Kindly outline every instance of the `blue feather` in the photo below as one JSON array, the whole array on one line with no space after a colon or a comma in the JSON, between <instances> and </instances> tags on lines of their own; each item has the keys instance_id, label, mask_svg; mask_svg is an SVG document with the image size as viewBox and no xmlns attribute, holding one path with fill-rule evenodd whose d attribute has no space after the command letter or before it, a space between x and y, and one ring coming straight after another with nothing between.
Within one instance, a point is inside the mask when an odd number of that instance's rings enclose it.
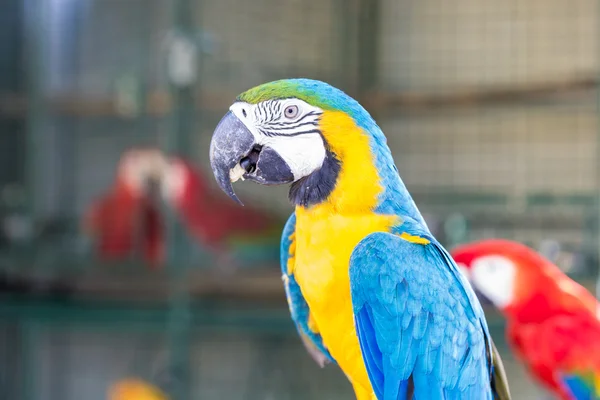
<instances>
[{"instance_id":1,"label":"blue feather","mask_svg":"<svg viewBox=\"0 0 600 400\"><path fill-rule=\"evenodd\" d=\"M433 237L422 231L419 235L431 241L426 245L412 243L391 233L374 233L362 240L352 254L350 265L350 283L358 336L364 360L377 397L381 400L395 400L404 397L408 381L412 377L414 385L414 397L424 399L459 399L466 398L493 399L490 381L491 366L487 362L487 351L484 345L488 334L481 308L458 281L462 277L451 259ZM450 303L458 303L452 310L446 306ZM426 295L432 289L436 293L435 297ZM410 222L403 227L410 228Z\"/></svg>"}]
</instances>

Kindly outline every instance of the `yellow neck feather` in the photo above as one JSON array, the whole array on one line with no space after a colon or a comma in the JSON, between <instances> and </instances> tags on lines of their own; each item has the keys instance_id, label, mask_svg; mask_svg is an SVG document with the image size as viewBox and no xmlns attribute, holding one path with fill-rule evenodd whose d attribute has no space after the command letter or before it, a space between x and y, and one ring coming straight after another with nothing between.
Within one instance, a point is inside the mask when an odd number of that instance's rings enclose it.
<instances>
[{"instance_id":1,"label":"yellow neck feather","mask_svg":"<svg viewBox=\"0 0 600 400\"><path fill-rule=\"evenodd\" d=\"M341 168L337 180L335 188L324 202L302 211L308 211L312 214L359 214L371 211L377 206L378 198L383 189L370 147L368 135L357 125L352 118L345 113L334 111L325 111L321 118L320 125L324 138L341 163ZM301 210L305 207L297 207Z\"/></svg>"}]
</instances>

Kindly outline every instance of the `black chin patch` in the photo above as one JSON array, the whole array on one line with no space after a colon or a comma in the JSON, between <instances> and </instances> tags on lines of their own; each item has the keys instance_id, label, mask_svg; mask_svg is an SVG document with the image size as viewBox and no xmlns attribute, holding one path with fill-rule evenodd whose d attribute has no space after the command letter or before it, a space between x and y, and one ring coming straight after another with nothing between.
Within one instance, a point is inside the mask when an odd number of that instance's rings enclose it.
<instances>
[{"instance_id":1,"label":"black chin patch","mask_svg":"<svg viewBox=\"0 0 600 400\"><path fill-rule=\"evenodd\" d=\"M301 179L293 183L290 188L289 197L290 201L296 206L308 207L322 202L327 199L335 187L341 167L340 161L336 158L335 154L327 150L325 159L321 168L308 176Z\"/></svg>"}]
</instances>

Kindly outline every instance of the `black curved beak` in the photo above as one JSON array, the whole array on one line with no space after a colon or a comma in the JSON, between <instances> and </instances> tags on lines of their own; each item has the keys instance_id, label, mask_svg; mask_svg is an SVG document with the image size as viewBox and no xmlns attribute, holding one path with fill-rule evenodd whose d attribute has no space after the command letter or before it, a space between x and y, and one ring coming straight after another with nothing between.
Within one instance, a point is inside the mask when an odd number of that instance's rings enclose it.
<instances>
[{"instance_id":1,"label":"black curved beak","mask_svg":"<svg viewBox=\"0 0 600 400\"><path fill-rule=\"evenodd\" d=\"M150 176L152 177L147 177L144 181L144 185L146 193L149 197L155 199L159 199L160 197L160 189L161 183L159 178L154 176Z\"/></svg>"},{"instance_id":2,"label":"black curved beak","mask_svg":"<svg viewBox=\"0 0 600 400\"><path fill-rule=\"evenodd\" d=\"M294 182L294 177L289 167L281 157L272 149L266 146L262 147L255 142L254 136L246 126L236 115L229 111L221 120L214 131L210 146L210 161L212 170L219 186L228 196L241 205L243 204L234 192L232 183L240 179L248 179L264 185L274 185Z\"/></svg>"},{"instance_id":3,"label":"black curved beak","mask_svg":"<svg viewBox=\"0 0 600 400\"><path fill-rule=\"evenodd\" d=\"M241 159L251 152L254 145L254 138L252 134L244 124L230 111L221 119L214 132L210 146L210 161L212 170L219 186L228 196L241 205L243 205L233 190L232 183L231 171L239 164Z\"/></svg>"}]
</instances>

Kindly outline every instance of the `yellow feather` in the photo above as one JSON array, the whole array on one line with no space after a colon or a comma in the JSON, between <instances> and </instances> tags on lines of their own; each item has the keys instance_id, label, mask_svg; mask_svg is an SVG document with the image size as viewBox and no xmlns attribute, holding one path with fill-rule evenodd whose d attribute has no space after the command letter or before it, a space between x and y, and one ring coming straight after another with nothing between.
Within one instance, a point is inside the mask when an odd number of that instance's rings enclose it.
<instances>
[{"instance_id":1,"label":"yellow feather","mask_svg":"<svg viewBox=\"0 0 600 400\"><path fill-rule=\"evenodd\" d=\"M319 331L318 326L312 314L313 313L309 313L307 324L309 329L314 333L319 333Z\"/></svg>"},{"instance_id":2,"label":"yellow feather","mask_svg":"<svg viewBox=\"0 0 600 400\"><path fill-rule=\"evenodd\" d=\"M337 155L341 162L341 168L335 188L325 203L317 207L323 212L339 213L359 213L363 212L370 213L376 207L378 196L383 190L369 144L369 137L355 123L353 119L343 112L325 111L321 118L320 125L324 136L332 151Z\"/></svg>"},{"instance_id":3,"label":"yellow feather","mask_svg":"<svg viewBox=\"0 0 600 400\"><path fill-rule=\"evenodd\" d=\"M118 382L111 386L109 390L108 397L109 400L166 400L169 398L159 389L151 384L138 379L126 379Z\"/></svg>"},{"instance_id":4,"label":"yellow feather","mask_svg":"<svg viewBox=\"0 0 600 400\"><path fill-rule=\"evenodd\" d=\"M430 243L431 242L427 239L419 236L412 235L406 232L401 233L403 234L397 235L401 238L409 242L417 244L426 245Z\"/></svg>"},{"instance_id":5,"label":"yellow feather","mask_svg":"<svg viewBox=\"0 0 600 400\"><path fill-rule=\"evenodd\" d=\"M378 197L383 190L369 145L369 138L346 113L326 111L323 115L320 123L326 141L341 161L341 167L336 186L327 200L320 204L309 208L296 207L295 254L292 267L295 277L310 308L311 314L327 348L352 383L360 400L371 398L373 391L364 365L354 324L349 278L349 262L351 253L360 241L373 232L385 232L400 222L398 216L374 214L373 210L377 205Z\"/></svg>"},{"instance_id":6,"label":"yellow feather","mask_svg":"<svg viewBox=\"0 0 600 400\"><path fill-rule=\"evenodd\" d=\"M289 257L288 255L287 270L287 274L291 276L294 272L294 264L296 247L295 240L295 232L291 232L293 233L289 235L290 245L288 251Z\"/></svg>"}]
</instances>

